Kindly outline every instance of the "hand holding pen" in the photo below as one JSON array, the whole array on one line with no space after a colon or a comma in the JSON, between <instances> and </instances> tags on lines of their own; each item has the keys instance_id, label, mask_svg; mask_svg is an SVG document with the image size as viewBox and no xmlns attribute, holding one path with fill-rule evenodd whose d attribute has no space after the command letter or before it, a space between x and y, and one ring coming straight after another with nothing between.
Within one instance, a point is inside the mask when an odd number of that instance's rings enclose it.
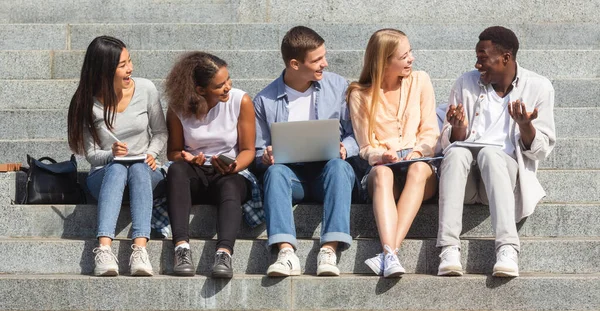
<instances>
[{"instance_id":1,"label":"hand holding pen","mask_svg":"<svg viewBox=\"0 0 600 311\"><path fill-rule=\"evenodd\" d=\"M117 157L118 156L124 156L128 154L128 152L127 143L121 142L111 131L104 127L101 127L109 136L115 140L115 141L111 147L113 156Z\"/></svg>"}]
</instances>

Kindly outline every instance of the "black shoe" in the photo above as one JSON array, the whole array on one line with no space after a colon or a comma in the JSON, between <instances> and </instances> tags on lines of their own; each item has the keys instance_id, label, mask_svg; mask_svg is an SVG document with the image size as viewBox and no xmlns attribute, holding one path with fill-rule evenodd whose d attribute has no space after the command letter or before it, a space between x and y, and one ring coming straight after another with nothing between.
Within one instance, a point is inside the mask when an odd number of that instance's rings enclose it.
<instances>
[{"instance_id":1,"label":"black shoe","mask_svg":"<svg viewBox=\"0 0 600 311\"><path fill-rule=\"evenodd\" d=\"M191 276L195 275L195 270L192 264L191 250L187 248L180 248L175 251L174 260L174 266L173 271L175 275L184 276Z\"/></svg>"},{"instance_id":2,"label":"black shoe","mask_svg":"<svg viewBox=\"0 0 600 311\"><path fill-rule=\"evenodd\" d=\"M227 253L222 251L218 251L215 255L215 259L214 264L212 270L212 278L232 278L233 274L232 263L232 256Z\"/></svg>"}]
</instances>

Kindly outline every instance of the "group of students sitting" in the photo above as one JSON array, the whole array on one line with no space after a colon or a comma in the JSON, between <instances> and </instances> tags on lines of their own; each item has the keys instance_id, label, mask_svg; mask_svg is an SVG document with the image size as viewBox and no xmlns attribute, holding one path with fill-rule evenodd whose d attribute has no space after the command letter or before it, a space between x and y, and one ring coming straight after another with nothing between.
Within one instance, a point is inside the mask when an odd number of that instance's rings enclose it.
<instances>
[{"instance_id":1,"label":"group of students sitting","mask_svg":"<svg viewBox=\"0 0 600 311\"><path fill-rule=\"evenodd\" d=\"M462 275L460 243L463 204L481 203L489 205L495 239L496 261L492 275L502 277L518 276L519 239L515 223L530 215L545 193L536 177L537 163L548 155L556 142L553 112L554 90L549 80L519 66L516 60L519 43L513 31L496 25L481 32L476 48L476 70L461 75L452 88L440 134L432 83L426 72L411 70L415 60L407 35L397 29L376 30L367 44L360 80L351 83L337 74L323 70L328 66L323 38L310 28L300 26L290 29L282 40L281 53L286 69L253 99L242 90L233 88L226 61L202 51L184 54L174 65L164 84L168 108L165 120L157 89L149 80L131 77L133 66L126 44L108 35L95 38L87 49L78 87L70 103L68 119L68 142L74 152L85 155L92 167L86 181L90 194L98 200L98 225L94 275L109 276L119 275L117 259L110 249L125 190L128 186L132 223L131 275L153 275L146 247L150 235L153 193L163 178L156 159L166 142L169 165L166 177L167 204L174 248L174 275L195 275L189 241L189 220L192 204L212 204L217 206L217 240L212 277L231 278L234 246L243 216L242 204L253 198L254 188L262 183L264 213L269 246L278 248L277 260L267 268L267 276L285 276L301 274L292 205L307 199L324 204L316 275L340 275L336 253L351 245L350 212L353 190L369 194L383 251L364 262L378 275L397 278L405 272L398 258L399 249L423 201L434 197L439 188L439 227L437 245L441 250L438 275ZM339 158L318 162L283 164L274 161L270 127L274 122L337 119L340 125ZM382 165L396 162L434 156L436 148L445 150L442 163L417 161L407 166ZM359 171L346 159L356 157L366 162L366 171ZM145 161L127 161L127 156L145 155Z\"/></svg>"}]
</instances>

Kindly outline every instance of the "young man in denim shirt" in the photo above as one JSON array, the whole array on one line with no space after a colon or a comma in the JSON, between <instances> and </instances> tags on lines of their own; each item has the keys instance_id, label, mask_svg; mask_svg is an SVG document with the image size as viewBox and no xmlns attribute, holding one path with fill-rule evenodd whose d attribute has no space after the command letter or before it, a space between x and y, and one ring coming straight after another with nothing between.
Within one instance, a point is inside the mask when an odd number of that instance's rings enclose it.
<instances>
[{"instance_id":1,"label":"young man in denim shirt","mask_svg":"<svg viewBox=\"0 0 600 311\"><path fill-rule=\"evenodd\" d=\"M349 231L351 196L355 179L352 167L344 160L348 157L358 154L358 147L354 137L348 109L345 99L347 81L339 75L322 71L328 66L323 38L311 29L301 26L292 28L284 37L281 47L282 55L286 68L280 77L275 80L258 94L254 100L256 116L256 162L258 171L263 171L264 201L269 246L276 245L279 250L278 260L267 269L268 276L280 276L299 275L301 271L299 260L294 252L298 245L296 235L292 205L306 198L323 202L323 217L321 231L321 247L317 261L317 275L339 275L339 270L336 264L336 251L339 245L342 249L350 246L352 239ZM271 142L270 125L275 122L282 122L324 119L339 119L341 132L340 157L326 162L318 162L291 164L274 164Z\"/></svg>"}]
</instances>

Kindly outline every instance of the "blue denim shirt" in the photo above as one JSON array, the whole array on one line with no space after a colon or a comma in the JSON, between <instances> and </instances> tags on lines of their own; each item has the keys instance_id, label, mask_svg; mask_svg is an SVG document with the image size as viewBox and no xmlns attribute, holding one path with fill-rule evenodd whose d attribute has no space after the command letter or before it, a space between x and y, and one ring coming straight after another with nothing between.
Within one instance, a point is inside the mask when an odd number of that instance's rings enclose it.
<instances>
[{"instance_id":1,"label":"blue denim shirt","mask_svg":"<svg viewBox=\"0 0 600 311\"><path fill-rule=\"evenodd\" d=\"M354 137L349 111L345 98L348 82L342 77L334 73L328 72L323 72L323 78L319 81L312 82L315 88L315 114L317 120L330 119L339 119L340 123L340 131L341 135L340 139L346 149L348 157L357 155L359 150L357 143ZM271 144L271 138L270 127L273 122L287 122L289 115L289 103L285 90L284 77L285 71L276 79L260 92L254 99L254 105L256 117L256 164L258 169L264 169L261 158L265 148Z\"/></svg>"}]
</instances>

